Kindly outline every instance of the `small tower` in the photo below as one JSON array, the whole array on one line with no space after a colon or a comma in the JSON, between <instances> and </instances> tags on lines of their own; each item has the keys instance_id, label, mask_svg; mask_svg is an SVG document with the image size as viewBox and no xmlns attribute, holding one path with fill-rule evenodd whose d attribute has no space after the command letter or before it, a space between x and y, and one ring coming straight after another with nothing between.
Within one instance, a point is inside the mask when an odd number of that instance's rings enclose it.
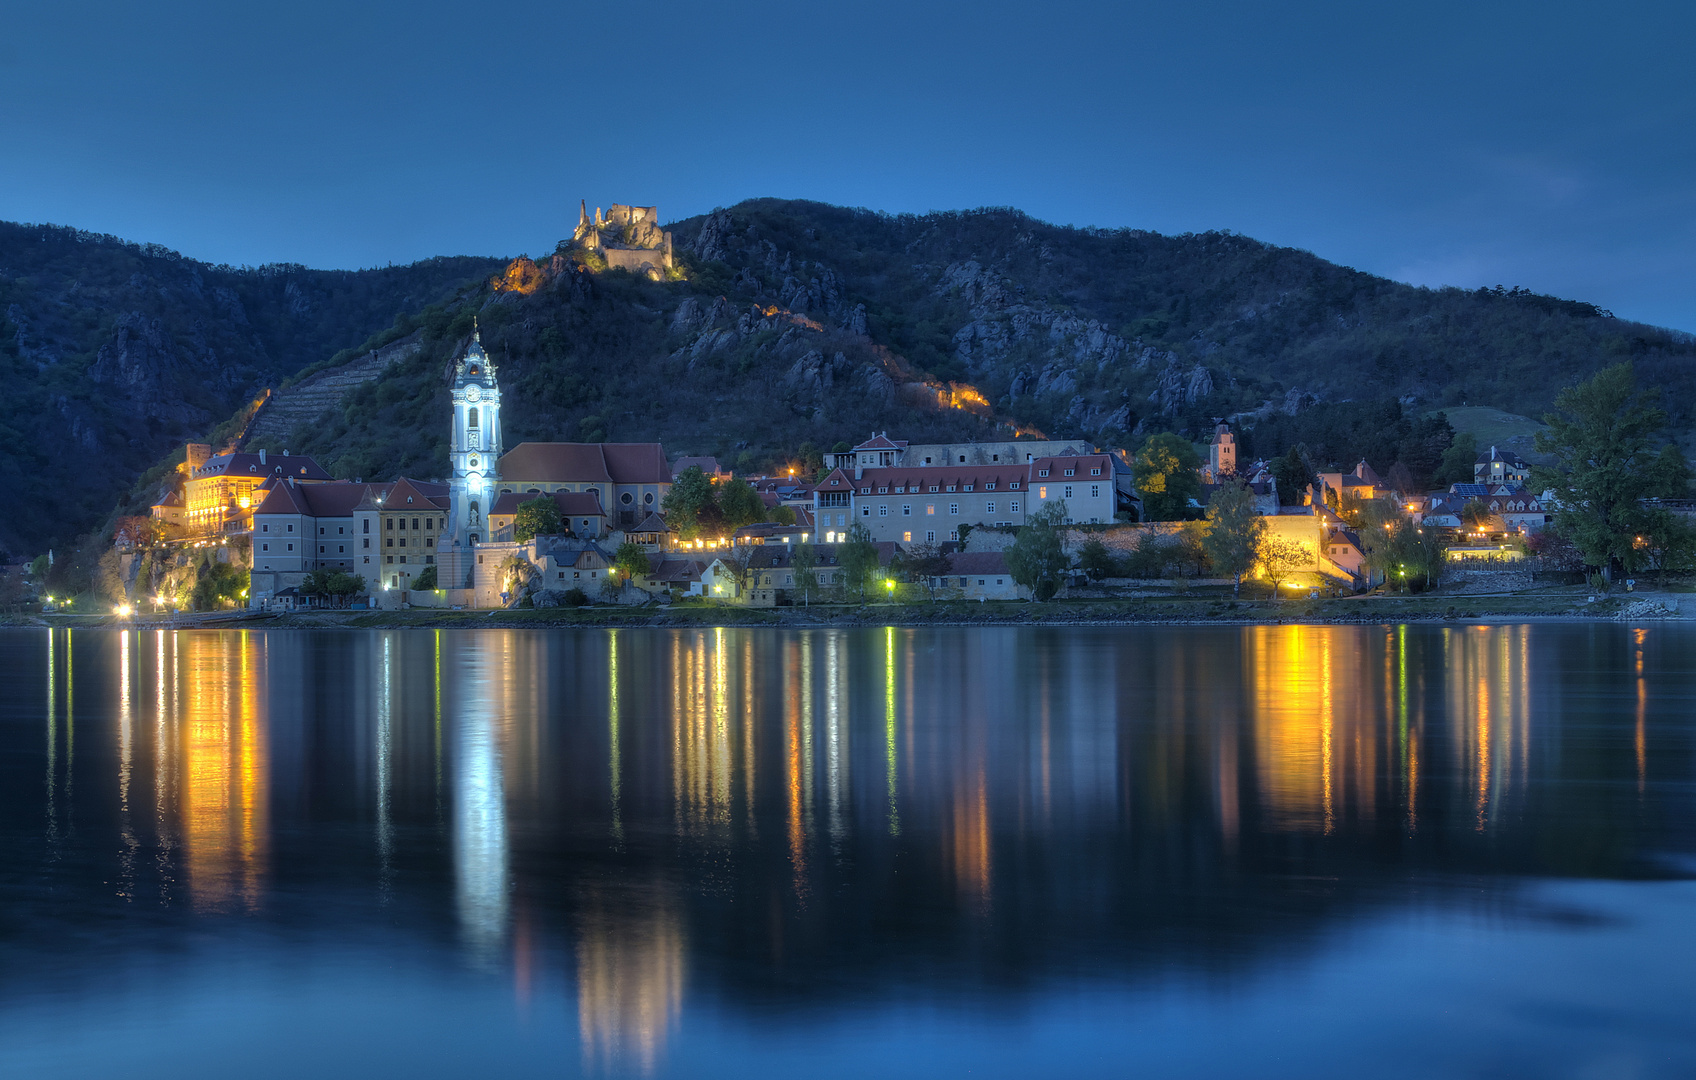
<instances>
[{"instance_id":1,"label":"small tower","mask_svg":"<svg viewBox=\"0 0 1696 1080\"><path fill-rule=\"evenodd\" d=\"M1234 435L1223 418L1216 418L1215 432L1209 446L1209 457L1208 464L1209 482L1218 483L1225 477L1233 475L1236 471L1237 449Z\"/></svg>"},{"instance_id":2,"label":"small tower","mask_svg":"<svg viewBox=\"0 0 1696 1080\"><path fill-rule=\"evenodd\" d=\"M480 343L480 332L474 325L473 339L456 365L452 390L452 427L450 445L451 530L438 554L442 578L465 588L474 565L473 548L488 536L486 520L498 479L498 461L503 449L500 416L500 396L495 367Z\"/></svg>"}]
</instances>

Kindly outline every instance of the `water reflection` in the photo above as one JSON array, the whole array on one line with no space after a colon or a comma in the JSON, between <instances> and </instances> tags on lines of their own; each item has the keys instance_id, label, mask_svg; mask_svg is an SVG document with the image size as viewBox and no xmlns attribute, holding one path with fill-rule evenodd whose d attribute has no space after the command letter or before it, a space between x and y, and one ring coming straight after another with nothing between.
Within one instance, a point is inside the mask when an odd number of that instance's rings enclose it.
<instances>
[{"instance_id":1,"label":"water reflection","mask_svg":"<svg viewBox=\"0 0 1696 1080\"><path fill-rule=\"evenodd\" d=\"M793 1004L932 983L1012 993L1058 971L1088 970L1132 979L1174 965L1239 969L1336 921L1459 880L1447 903L1478 903L1477 883L1527 875L1650 876L1691 845L1691 630L1603 627L1261 627L1170 630L929 630L262 633L247 632L20 633L0 659L14 685L39 684L0 706L30 722L0 729L22 771L0 794L10 818L46 828L6 854L62 875L67 919L140 902L184 918L318 922L321 904L334 897L326 937L401 925L422 949L486 971L509 967L519 1002L534 1002L548 985L568 986L585 1069L660 1071L696 999Z\"/></svg>"}]
</instances>

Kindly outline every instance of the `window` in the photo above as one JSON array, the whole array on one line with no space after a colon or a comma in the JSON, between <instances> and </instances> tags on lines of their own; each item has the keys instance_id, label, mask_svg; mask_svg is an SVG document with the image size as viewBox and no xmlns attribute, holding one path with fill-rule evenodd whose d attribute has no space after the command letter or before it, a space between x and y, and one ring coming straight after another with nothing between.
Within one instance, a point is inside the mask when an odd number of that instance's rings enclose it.
<instances>
[{"instance_id":1,"label":"window","mask_svg":"<svg viewBox=\"0 0 1696 1080\"><path fill-rule=\"evenodd\" d=\"M902 516L911 516L911 508L910 504L902 504Z\"/></svg>"},{"instance_id":2,"label":"window","mask_svg":"<svg viewBox=\"0 0 1696 1080\"><path fill-rule=\"evenodd\" d=\"M887 494L889 490L887 486L882 486L877 489L879 494Z\"/></svg>"},{"instance_id":3,"label":"window","mask_svg":"<svg viewBox=\"0 0 1696 1080\"><path fill-rule=\"evenodd\" d=\"M845 525L845 519L846 515L838 513L836 520L838 526Z\"/></svg>"},{"instance_id":4,"label":"window","mask_svg":"<svg viewBox=\"0 0 1696 1080\"><path fill-rule=\"evenodd\" d=\"M1064 476L1070 477L1075 475L1075 469L1069 468L1064 470Z\"/></svg>"},{"instance_id":5,"label":"window","mask_svg":"<svg viewBox=\"0 0 1696 1080\"><path fill-rule=\"evenodd\" d=\"M480 409L473 407L468 410L468 428L473 429L479 428L479 415Z\"/></svg>"},{"instance_id":6,"label":"window","mask_svg":"<svg viewBox=\"0 0 1696 1080\"><path fill-rule=\"evenodd\" d=\"M1090 485L1090 497L1093 499L1100 497L1100 485Z\"/></svg>"},{"instance_id":7,"label":"window","mask_svg":"<svg viewBox=\"0 0 1696 1080\"><path fill-rule=\"evenodd\" d=\"M973 489L973 485L968 484L963 486L963 491L967 492L971 492Z\"/></svg>"},{"instance_id":8,"label":"window","mask_svg":"<svg viewBox=\"0 0 1696 1080\"><path fill-rule=\"evenodd\" d=\"M620 502L626 506L633 504L634 498L633 494L629 492L625 492L620 495Z\"/></svg>"},{"instance_id":9,"label":"window","mask_svg":"<svg viewBox=\"0 0 1696 1080\"><path fill-rule=\"evenodd\" d=\"M1009 485L1009 489L1015 490L1019 489L1020 485L1020 481L1012 481Z\"/></svg>"},{"instance_id":10,"label":"window","mask_svg":"<svg viewBox=\"0 0 1696 1080\"><path fill-rule=\"evenodd\" d=\"M994 491L996 486L994 482L990 482L985 484L985 491Z\"/></svg>"},{"instance_id":11,"label":"window","mask_svg":"<svg viewBox=\"0 0 1696 1080\"><path fill-rule=\"evenodd\" d=\"M395 526L394 519L386 519L386 527L388 531L393 531Z\"/></svg>"},{"instance_id":12,"label":"window","mask_svg":"<svg viewBox=\"0 0 1696 1080\"><path fill-rule=\"evenodd\" d=\"M434 538L432 537L430 538L426 538L425 541L426 547L433 548L434 542Z\"/></svg>"},{"instance_id":13,"label":"window","mask_svg":"<svg viewBox=\"0 0 1696 1080\"><path fill-rule=\"evenodd\" d=\"M878 517L884 517L888 516L889 508L890 507L886 504L878 506Z\"/></svg>"},{"instance_id":14,"label":"window","mask_svg":"<svg viewBox=\"0 0 1696 1080\"><path fill-rule=\"evenodd\" d=\"M912 535L910 531L903 533L903 542L911 542Z\"/></svg>"},{"instance_id":15,"label":"window","mask_svg":"<svg viewBox=\"0 0 1696 1080\"><path fill-rule=\"evenodd\" d=\"M566 573L562 570L557 572L557 579L564 579Z\"/></svg>"},{"instance_id":16,"label":"window","mask_svg":"<svg viewBox=\"0 0 1696 1080\"><path fill-rule=\"evenodd\" d=\"M867 495L871 494L871 489L868 485L867 487L862 487L860 493L863 495Z\"/></svg>"},{"instance_id":17,"label":"window","mask_svg":"<svg viewBox=\"0 0 1696 1080\"><path fill-rule=\"evenodd\" d=\"M346 550L345 545L338 545L338 553L345 553Z\"/></svg>"},{"instance_id":18,"label":"window","mask_svg":"<svg viewBox=\"0 0 1696 1080\"><path fill-rule=\"evenodd\" d=\"M1038 472L1039 477L1045 478L1049 476L1049 469L1043 469Z\"/></svg>"},{"instance_id":19,"label":"window","mask_svg":"<svg viewBox=\"0 0 1696 1080\"><path fill-rule=\"evenodd\" d=\"M327 552L327 547L324 545L319 545L319 551L321 555Z\"/></svg>"},{"instance_id":20,"label":"window","mask_svg":"<svg viewBox=\"0 0 1696 1080\"><path fill-rule=\"evenodd\" d=\"M952 515L957 516L959 512L959 503L949 503L949 514Z\"/></svg>"},{"instance_id":21,"label":"window","mask_svg":"<svg viewBox=\"0 0 1696 1080\"><path fill-rule=\"evenodd\" d=\"M394 561L394 555L387 555L385 558L385 562L388 564L392 564Z\"/></svg>"},{"instance_id":22,"label":"window","mask_svg":"<svg viewBox=\"0 0 1696 1080\"><path fill-rule=\"evenodd\" d=\"M1064 487L1063 492L1063 498L1070 499L1073 497L1073 487L1069 485Z\"/></svg>"},{"instance_id":23,"label":"window","mask_svg":"<svg viewBox=\"0 0 1696 1080\"><path fill-rule=\"evenodd\" d=\"M925 510L926 516L935 516L935 504L927 504Z\"/></svg>"},{"instance_id":24,"label":"window","mask_svg":"<svg viewBox=\"0 0 1696 1080\"><path fill-rule=\"evenodd\" d=\"M294 546L292 542L286 545L286 549L291 552L294 550Z\"/></svg>"},{"instance_id":25,"label":"window","mask_svg":"<svg viewBox=\"0 0 1696 1080\"><path fill-rule=\"evenodd\" d=\"M269 547L268 543L262 543L261 547L263 551L268 551Z\"/></svg>"},{"instance_id":26,"label":"window","mask_svg":"<svg viewBox=\"0 0 1696 1080\"><path fill-rule=\"evenodd\" d=\"M412 530L418 530L420 525L419 519L411 519Z\"/></svg>"},{"instance_id":27,"label":"window","mask_svg":"<svg viewBox=\"0 0 1696 1080\"><path fill-rule=\"evenodd\" d=\"M364 564L369 564L370 560L370 556L364 556L362 560Z\"/></svg>"},{"instance_id":28,"label":"window","mask_svg":"<svg viewBox=\"0 0 1696 1080\"><path fill-rule=\"evenodd\" d=\"M996 503L993 501L986 501L985 506L985 514L994 514L996 511Z\"/></svg>"},{"instance_id":29,"label":"window","mask_svg":"<svg viewBox=\"0 0 1696 1080\"><path fill-rule=\"evenodd\" d=\"M268 534L269 528L268 523L261 525L261 532L267 532Z\"/></svg>"},{"instance_id":30,"label":"window","mask_svg":"<svg viewBox=\"0 0 1696 1080\"><path fill-rule=\"evenodd\" d=\"M1092 476L1102 476L1102 470L1098 467L1096 468L1092 468L1091 473Z\"/></svg>"},{"instance_id":31,"label":"window","mask_svg":"<svg viewBox=\"0 0 1696 1080\"><path fill-rule=\"evenodd\" d=\"M399 546L403 548L407 546L407 538L400 538L399 542Z\"/></svg>"},{"instance_id":32,"label":"window","mask_svg":"<svg viewBox=\"0 0 1696 1080\"><path fill-rule=\"evenodd\" d=\"M926 531L926 541L928 542L935 543L936 535L935 531Z\"/></svg>"},{"instance_id":33,"label":"window","mask_svg":"<svg viewBox=\"0 0 1696 1080\"><path fill-rule=\"evenodd\" d=\"M294 532L294 524L290 522L287 526L286 531L291 533Z\"/></svg>"},{"instance_id":34,"label":"window","mask_svg":"<svg viewBox=\"0 0 1696 1080\"><path fill-rule=\"evenodd\" d=\"M320 535L324 535L326 531L325 526L320 526L318 531Z\"/></svg>"},{"instance_id":35,"label":"window","mask_svg":"<svg viewBox=\"0 0 1696 1080\"><path fill-rule=\"evenodd\" d=\"M1046 499L1048 498L1046 485L1039 487L1039 499Z\"/></svg>"},{"instance_id":36,"label":"window","mask_svg":"<svg viewBox=\"0 0 1696 1080\"><path fill-rule=\"evenodd\" d=\"M407 564L407 556L402 554L399 558L399 562L402 564Z\"/></svg>"},{"instance_id":37,"label":"window","mask_svg":"<svg viewBox=\"0 0 1696 1080\"><path fill-rule=\"evenodd\" d=\"M871 507L868 505L862 505L862 516L869 517L871 514Z\"/></svg>"},{"instance_id":38,"label":"window","mask_svg":"<svg viewBox=\"0 0 1696 1080\"><path fill-rule=\"evenodd\" d=\"M365 518L362 522L362 531L367 534L370 532L370 520Z\"/></svg>"},{"instance_id":39,"label":"window","mask_svg":"<svg viewBox=\"0 0 1696 1080\"><path fill-rule=\"evenodd\" d=\"M650 491L645 493L643 497L644 505L652 505L655 497L653 492Z\"/></svg>"},{"instance_id":40,"label":"window","mask_svg":"<svg viewBox=\"0 0 1696 1080\"><path fill-rule=\"evenodd\" d=\"M369 538L362 540L362 547L369 550L370 543Z\"/></svg>"},{"instance_id":41,"label":"window","mask_svg":"<svg viewBox=\"0 0 1696 1080\"><path fill-rule=\"evenodd\" d=\"M395 546L394 538L391 537L386 540L386 546L391 548Z\"/></svg>"},{"instance_id":42,"label":"window","mask_svg":"<svg viewBox=\"0 0 1696 1080\"><path fill-rule=\"evenodd\" d=\"M338 535L345 535L345 528L342 526L338 526Z\"/></svg>"}]
</instances>

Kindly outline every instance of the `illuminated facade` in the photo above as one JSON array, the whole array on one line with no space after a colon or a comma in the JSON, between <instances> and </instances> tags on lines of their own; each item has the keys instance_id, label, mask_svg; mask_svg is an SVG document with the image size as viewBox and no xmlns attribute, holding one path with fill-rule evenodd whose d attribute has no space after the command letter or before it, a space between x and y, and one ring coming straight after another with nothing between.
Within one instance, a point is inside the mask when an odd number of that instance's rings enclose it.
<instances>
[{"instance_id":1,"label":"illuminated facade","mask_svg":"<svg viewBox=\"0 0 1696 1080\"><path fill-rule=\"evenodd\" d=\"M447 532L437 541L439 573L443 588L469 587L473 547L488 537L487 515L492 505L502 448L500 411L501 397L494 366L481 345L480 332L474 330L472 341L456 365L452 391L450 507Z\"/></svg>"},{"instance_id":2,"label":"illuminated facade","mask_svg":"<svg viewBox=\"0 0 1696 1080\"><path fill-rule=\"evenodd\" d=\"M254 511L264 497L263 489L287 479L301 485L331 482L332 476L307 455L269 455L264 449L254 453L229 452L212 456L209 445L190 443L179 471L184 477L181 495L174 501L168 496L152 507L152 515L164 524L176 526L190 538L252 532Z\"/></svg>"}]
</instances>

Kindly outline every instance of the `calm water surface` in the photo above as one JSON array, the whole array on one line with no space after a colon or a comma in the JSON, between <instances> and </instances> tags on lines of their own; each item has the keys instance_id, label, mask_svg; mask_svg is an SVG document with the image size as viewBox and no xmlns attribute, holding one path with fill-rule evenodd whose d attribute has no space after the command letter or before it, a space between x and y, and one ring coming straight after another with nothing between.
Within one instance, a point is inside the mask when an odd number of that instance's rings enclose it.
<instances>
[{"instance_id":1,"label":"calm water surface","mask_svg":"<svg viewBox=\"0 0 1696 1080\"><path fill-rule=\"evenodd\" d=\"M1696 1073L1696 629L1552 624L1538 627L326 632L0 632L0 1075L49 1077L824 1076L1688 1077Z\"/></svg>"}]
</instances>

